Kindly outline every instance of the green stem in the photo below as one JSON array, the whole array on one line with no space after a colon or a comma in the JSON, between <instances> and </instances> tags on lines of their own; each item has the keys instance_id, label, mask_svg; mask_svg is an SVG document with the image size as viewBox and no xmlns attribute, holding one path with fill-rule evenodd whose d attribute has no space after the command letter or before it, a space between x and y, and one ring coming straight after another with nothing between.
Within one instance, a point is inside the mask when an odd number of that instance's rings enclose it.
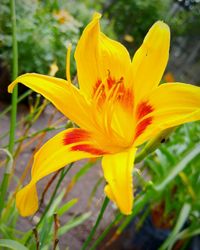
<instances>
[{"instance_id":1,"label":"green stem","mask_svg":"<svg viewBox=\"0 0 200 250\"><path fill-rule=\"evenodd\" d=\"M43 129L37 131L31 134L23 136L16 140L15 141L16 144L23 141L27 139L30 139L36 136L45 132L53 131L56 130L65 129L66 127L66 125L62 125L64 126L52 127L47 127ZM5 147L9 145L7 145L2 146Z\"/></svg>"},{"instance_id":2,"label":"green stem","mask_svg":"<svg viewBox=\"0 0 200 250\"><path fill-rule=\"evenodd\" d=\"M65 176L69 171L71 168L73 164L69 164L71 165L66 169L68 170L63 169L61 172L60 177L57 183L53 193L50 200L43 213L39 221L36 225L36 228L38 228L38 227L41 223L43 220L45 216L49 210L52 204L57 193L58 189L59 188L61 183Z\"/></svg>"},{"instance_id":3,"label":"green stem","mask_svg":"<svg viewBox=\"0 0 200 250\"><path fill-rule=\"evenodd\" d=\"M13 57L12 66L12 78L13 80L17 77L18 73L18 49L17 45L16 28L16 23L15 6L15 2L14 0L10 0L11 21L12 23L12 53ZM11 111L10 132L9 145L8 149L11 154L13 154L15 137L16 116L17 112L17 102L18 90L16 86L15 88L12 95L12 106ZM0 215L4 205L4 201L5 199L8 186L8 183L11 170L12 167L7 164L1 185L0 196Z\"/></svg>"},{"instance_id":4,"label":"green stem","mask_svg":"<svg viewBox=\"0 0 200 250\"><path fill-rule=\"evenodd\" d=\"M118 213L115 218L106 228L100 236L99 236L90 249L91 250L95 250L97 247L104 239L113 226L120 220L123 218L123 215L119 213Z\"/></svg>"},{"instance_id":5,"label":"green stem","mask_svg":"<svg viewBox=\"0 0 200 250\"><path fill-rule=\"evenodd\" d=\"M121 224L117 230L117 232L116 232L118 235L122 233L123 231L129 224L133 219L142 209L147 203L149 201L149 197L151 197L152 192L150 191L146 191L146 193L136 199L133 209L133 211L131 215L127 216L123 223Z\"/></svg>"},{"instance_id":6,"label":"green stem","mask_svg":"<svg viewBox=\"0 0 200 250\"><path fill-rule=\"evenodd\" d=\"M104 180L103 176L102 178L101 176L97 181L92 190L88 200L88 205L89 207L91 203L93 198L94 198L95 195L99 187Z\"/></svg>"},{"instance_id":7,"label":"green stem","mask_svg":"<svg viewBox=\"0 0 200 250\"><path fill-rule=\"evenodd\" d=\"M17 103L21 102L22 100L26 98L26 97L32 93L32 90L29 90L27 91L23 94L20 96L19 97L17 101ZM0 118L10 111L12 109L12 105L10 105L2 111L0 115Z\"/></svg>"},{"instance_id":8,"label":"green stem","mask_svg":"<svg viewBox=\"0 0 200 250\"><path fill-rule=\"evenodd\" d=\"M20 126L18 125L30 123L32 122L33 113L29 113L29 114L23 117L23 119L22 119L15 124L15 127ZM5 133L0 136L0 139L3 139L9 135L9 131L6 131ZM34 113L38 112L40 108L39 106L35 111L34 109Z\"/></svg>"},{"instance_id":9,"label":"green stem","mask_svg":"<svg viewBox=\"0 0 200 250\"><path fill-rule=\"evenodd\" d=\"M62 169L61 174L60 172L60 177L57 183L53 193L50 200L43 213L40 219L36 225L35 228L38 228L39 226L42 222L50 208L52 204L57 193L58 189L59 188L62 181L69 171L73 165L73 163L71 163L67 169ZM29 242L32 236L31 233L30 235L26 241L25 245L27 245Z\"/></svg>"},{"instance_id":10,"label":"green stem","mask_svg":"<svg viewBox=\"0 0 200 250\"><path fill-rule=\"evenodd\" d=\"M16 79L16 78L18 75L18 49L17 45L16 28L16 24L15 5L15 0L10 0L11 15L12 21L12 33L13 55L13 61L12 80ZM16 86L13 91L12 98L11 118L10 130L9 149L9 150L12 155L14 148L15 129L16 123L17 105L17 101L18 91L17 86Z\"/></svg>"},{"instance_id":11,"label":"green stem","mask_svg":"<svg viewBox=\"0 0 200 250\"><path fill-rule=\"evenodd\" d=\"M100 222L102 218L108 204L109 204L109 200L108 197L105 197L104 201L101 208L100 212L97 218L96 222L91 231L88 237L84 243L81 249L82 250L88 249L87 248L93 237Z\"/></svg>"},{"instance_id":12,"label":"green stem","mask_svg":"<svg viewBox=\"0 0 200 250\"><path fill-rule=\"evenodd\" d=\"M135 159L135 163L139 163L140 162L147 156L158 148L162 142L164 142L174 130L174 127L170 128L169 128L161 132L148 142L136 156Z\"/></svg>"},{"instance_id":13,"label":"green stem","mask_svg":"<svg viewBox=\"0 0 200 250\"><path fill-rule=\"evenodd\" d=\"M115 240L122 232L128 225L133 219L141 210L145 205L148 201L149 196L150 198L150 193L148 192L144 194L136 199L135 204L133 209L133 213L129 216L126 217L124 221L119 227L113 236L114 237L110 240ZM90 250L94 250L102 241L107 235L113 226L114 225L117 223L122 220L123 216L122 214L118 214L114 220L104 231L98 238L94 243L90 249Z\"/></svg>"}]
</instances>

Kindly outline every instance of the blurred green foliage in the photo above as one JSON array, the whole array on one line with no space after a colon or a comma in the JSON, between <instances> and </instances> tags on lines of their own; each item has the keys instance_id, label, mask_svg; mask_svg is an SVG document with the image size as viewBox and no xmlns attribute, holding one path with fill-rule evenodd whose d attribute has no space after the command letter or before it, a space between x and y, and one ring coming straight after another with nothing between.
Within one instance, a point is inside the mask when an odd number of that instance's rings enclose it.
<instances>
[{"instance_id":1,"label":"blurred green foliage","mask_svg":"<svg viewBox=\"0 0 200 250\"><path fill-rule=\"evenodd\" d=\"M177 35L192 34L199 34L199 24L200 20L199 5L194 6L193 10L187 11L172 0L161 1L157 0L148 1L140 0L108 0L110 1L102 0L97 1L87 0L70 0L66 1L62 0L51 0L47 1L31 0L16 1L17 25L17 35L19 50L19 74L27 72L36 72L46 74L50 71L50 64L57 63L59 70L56 76L65 77L65 59L68 42L73 44L73 53L80 36L83 29L91 19L94 12L97 11L101 12L104 16L101 21L103 31L112 38L118 39L126 45L132 54L138 48L150 26L157 20L163 20L169 23L172 29L173 37ZM9 4L9 0L2 0L0 11L0 63L10 69L11 59L11 28ZM75 75L76 70L74 60L72 60L72 74Z\"/></svg>"},{"instance_id":2,"label":"blurred green foliage","mask_svg":"<svg viewBox=\"0 0 200 250\"><path fill-rule=\"evenodd\" d=\"M17 35L19 55L19 74L27 72L34 72L46 74L49 72L51 64L55 62L58 66L59 70L57 75L61 77L65 77L65 62L67 46L70 42L73 46L73 50L74 50L80 36L82 30L90 20L95 10L92 7L88 8L86 3L87 1L78 3L75 1L54 1L22 0L20 1L16 1L17 25ZM0 11L0 62L8 68L10 68L11 56L11 47L12 43L11 34L11 28L9 4L9 0L2 0ZM71 67L73 75L75 72L75 64L73 60ZM103 26L107 26L108 20L104 19ZM96 9L95 5L92 6Z\"/></svg>"},{"instance_id":3,"label":"blurred green foliage","mask_svg":"<svg viewBox=\"0 0 200 250\"><path fill-rule=\"evenodd\" d=\"M17 17L17 30L19 50L19 71L20 73L30 72L47 73L51 64L57 62L61 76L65 70L65 65L66 47L68 42L75 43L76 44L79 37L79 29L83 24L72 17L68 11L63 12L60 13L55 5L51 4L45 4L41 1L24 0L20 1L17 1L16 7ZM1 55L1 60L8 65L10 64L11 50L11 24L9 21L10 17L9 10L9 0L3 0L0 16L1 20L0 21L1 24L0 29L1 37L0 41Z\"/></svg>"},{"instance_id":4,"label":"blurred green foliage","mask_svg":"<svg viewBox=\"0 0 200 250\"><path fill-rule=\"evenodd\" d=\"M127 34L132 36L133 38L132 46L137 47L140 45L146 33L152 24L156 21L163 18L166 12L166 10L169 6L169 0L164 1L156 0L149 1L139 0L135 1L131 0L121 0L117 1L112 1L105 7L104 11L112 21L114 24L114 28L119 37L121 41L125 42L127 40L126 37Z\"/></svg>"},{"instance_id":5,"label":"blurred green foliage","mask_svg":"<svg viewBox=\"0 0 200 250\"><path fill-rule=\"evenodd\" d=\"M200 121L192 123L186 124L178 128L172 135L167 142L163 144L151 155L146 158L144 164L148 168L152 183L154 183L155 195L158 195L155 201L151 202L151 207L153 211L156 211L156 226L163 228L169 228L175 230L179 219L184 219L183 224L176 233L172 233L163 245L167 244L168 245L173 244L180 238L190 240L193 235L194 237L193 231L199 229L199 224L200 220L199 213L200 191L199 189L200 181L200 175L199 170L200 158L199 154L193 159L187 162L186 160L189 154L192 154L195 150L199 150L200 132ZM185 215L185 218L179 218L180 212L186 204L190 207L189 213ZM185 229L187 234L191 233L191 235L187 238L184 234L178 234Z\"/></svg>"},{"instance_id":6,"label":"blurred green foliage","mask_svg":"<svg viewBox=\"0 0 200 250\"><path fill-rule=\"evenodd\" d=\"M119 39L128 47L131 52L134 52L139 46L142 42L144 37L148 30L154 22L158 20L162 20L168 23L171 29L172 35L175 39L177 36L200 35L200 31L199 27L200 23L200 3L191 6L190 10L185 9L181 6L180 1L172 0L164 0L166 1L154 0L149 1L141 0L112 0L107 2L105 1L103 7L103 11L106 16L110 19L114 27L114 31L115 31Z\"/></svg>"},{"instance_id":7,"label":"blurred green foliage","mask_svg":"<svg viewBox=\"0 0 200 250\"><path fill-rule=\"evenodd\" d=\"M186 124L178 128L172 135L167 142L159 147L155 152L144 161L150 170L153 182L156 183L165 176L168 175L174 165L181 161L184 156L191 150L196 148L200 140L200 122L193 122L195 123ZM199 173L200 155L196 160L187 165L183 172L175 178L172 181L168 188L164 190L164 193L162 193L161 199L165 198L166 209L171 209L165 212L169 213L176 209L180 209L182 203L187 201L197 207L200 199L200 194L198 186L200 181L199 177ZM176 200L177 202L172 203L172 200Z\"/></svg>"},{"instance_id":8,"label":"blurred green foliage","mask_svg":"<svg viewBox=\"0 0 200 250\"><path fill-rule=\"evenodd\" d=\"M100 11L105 16L101 21L103 31L111 37L119 39L128 47L130 51L134 51L140 44L149 28L156 20L160 19L166 21L171 27L174 35L199 35L200 16L199 5L194 7L191 11L187 11L172 0L161 1L157 0L148 1L142 0L108 0L93 1L91 0L70 0L66 1L62 0L41 1L37 0L21 0L16 2L17 22L17 31L19 46L19 74L27 72L36 72L46 74L48 73L52 64L57 63L59 70L56 76L65 77L65 61L67 46L68 43L72 43L74 50L83 29L90 20L95 11ZM193 123L179 127L166 144L161 145L156 151L145 159L144 168L148 169L148 173L151 177L151 182L141 187L152 206L164 203L163 217L165 221L170 222L172 227L176 224L179 215L187 202L190 206L189 216L185 216L185 221L189 222L187 234L193 237L199 229L199 209L200 195L199 186L200 182L199 171L200 158L199 155L174 176L173 171L180 166L182 159L186 159L199 145L200 137L200 128L199 123ZM11 64L11 50L12 44L9 0L1 0L0 13L0 63L9 69ZM45 248L53 238L53 214L56 212L62 214L68 210L70 204L60 205L63 193L60 194L51 206L48 215L40 224L39 231L43 240L42 244ZM10 207L2 216L0 233L5 237L17 240L22 233L16 230L16 223L18 220L18 215L13 201ZM60 229L59 234L64 234L70 229L86 220L90 214L85 214L79 217L75 217ZM28 237L33 233L29 231L23 236L22 243L25 243ZM75 177L85 174L88 167L81 170ZM76 71L74 60L72 60L72 73L74 76ZM177 233L172 240L168 244L174 243L178 238ZM179 234L179 238L187 236ZM147 182L144 178L143 184ZM172 222L167 219L171 218Z\"/></svg>"}]
</instances>

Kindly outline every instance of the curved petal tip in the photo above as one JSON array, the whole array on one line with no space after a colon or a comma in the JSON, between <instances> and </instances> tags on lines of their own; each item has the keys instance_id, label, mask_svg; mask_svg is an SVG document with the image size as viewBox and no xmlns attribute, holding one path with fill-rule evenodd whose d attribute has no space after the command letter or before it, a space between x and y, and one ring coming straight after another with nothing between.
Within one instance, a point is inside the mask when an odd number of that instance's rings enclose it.
<instances>
[{"instance_id":1,"label":"curved petal tip","mask_svg":"<svg viewBox=\"0 0 200 250\"><path fill-rule=\"evenodd\" d=\"M132 212L133 203L133 199L132 198L132 202L128 203L130 202L124 203L117 203L117 202L110 186L107 184L104 188L104 192L109 199L117 205L115 206L118 206L122 214L126 215L130 215Z\"/></svg>"},{"instance_id":2,"label":"curved petal tip","mask_svg":"<svg viewBox=\"0 0 200 250\"><path fill-rule=\"evenodd\" d=\"M165 44L167 48L168 46L169 48L170 34L170 29L168 25L162 21L158 21L154 23L147 34L144 40L144 43L151 45L151 47L155 47L155 48L159 47L160 44Z\"/></svg>"},{"instance_id":3,"label":"curved petal tip","mask_svg":"<svg viewBox=\"0 0 200 250\"><path fill-rule=\"evenodd\" d=\"M37 194L36 185L33 183L29 183L29 184L19 191L16 196L16 206L21 216L25 217L33 215L37 210L38 208L38 198Z\"/></svg>"},{"instance_id":4,"label":"curved petal tip","mask_svg":"<svg viewBox=\"0 0 200 250\"><path fill-rule=\"evenodd\" d=\"M18 78L17 78L10 84L9 85L7 91L8 89L8 93L12 93L15 86L18 82Z\"/></svg>"},{"instance_id":5,"label":"curved petal tip","mask_svg":"<svg viewBox=\"0 0 200 250\"><path fill-rule=\"evenodd\" d=\"M155 26L160 29L165 29L163 30L169 31L170 30L168 25L163 21L159 20L160 21L155 22L153 26Z\"/></svg>"}]
</instances>

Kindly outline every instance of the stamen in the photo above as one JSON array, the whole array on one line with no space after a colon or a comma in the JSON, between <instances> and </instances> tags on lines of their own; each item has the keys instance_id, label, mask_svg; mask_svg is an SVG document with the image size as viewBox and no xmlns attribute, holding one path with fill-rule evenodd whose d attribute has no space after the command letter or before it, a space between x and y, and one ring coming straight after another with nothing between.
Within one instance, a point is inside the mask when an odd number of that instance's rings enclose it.
<instances>
[{"instance_id":1,"label":"stamen","mask_svg":"<svg viewBox=\"0 0 200 250\"><path fill-rule=\"evenodd\" d=\"M71 83L70 68L70 58L72 46L71 42L68 46L67 50L66 63L66 79L67 79L69 83Z\"/></svg>"},{"instance_id":2,"label":"stamen","mask_svg":"<svg viewBox=\"0 0 200 250\"><path fill-rule=\"evenodd\" d=\"M95 92L93 98L93 100L97 102L98 104L98 100L102 93L104 89L104 85L101 83L103 82L101 82Z\"/></svg>"},{"instance_id":3,"label":"stamen","mask_svg":"<svg viewBox=\"0 0 200 250\"><path fill-rule=\"evenodd\" d=\"M112 98L112 103L114 103L116 101L118 93L119 93L118 90L119 92L120 84L122 82L119 81L115 83L115 86L114 84L110 91L108 96L108 100Z\"/></svg>"},{"instance_id":4,"label":"stamen","mask_svg":"<svg viewBox=\"0 0 200 250\"><path fill-rule=\"evenodd\" d=\"M109 134L111 134L112 133L111 124L112 119L114 110L114 104L118 96L118 91L120 87L120 84L118 84L122 82L118 81L115 85L113 85L109 92L107 97L106 100L106 107L105 107L103 116L104 118L104 123L105 131Z\"/></svg>"},{"instance_id":5,"label":"stamen","mask_svg":"<svg viewBox=\"0 0 200 250\"><path fill-rule=\"evenodd\" d=\"M113 79L110 72L108 69L108 74L106 78L102 80L98 80L95 85L92 100L93 98L93 102L94 112L92 112L93 117L96 122L97 126L100 125L101 128L104 128L104 130L107 135L111 135L118 138L113 130L111 125L115 109L115 105L118 100L119 102L120 95L124 95L124 87L123 85L124 79L123 77L119 77L117 81L114 77ZM100 115L96 112L97 108L98 108L101 115Z\"/></svg>"}]
</instances>

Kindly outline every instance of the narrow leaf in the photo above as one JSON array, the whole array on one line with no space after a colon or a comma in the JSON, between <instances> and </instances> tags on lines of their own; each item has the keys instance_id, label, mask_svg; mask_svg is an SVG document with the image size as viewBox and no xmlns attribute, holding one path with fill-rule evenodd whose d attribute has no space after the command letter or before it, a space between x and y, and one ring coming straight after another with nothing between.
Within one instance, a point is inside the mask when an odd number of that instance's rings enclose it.
<instances>
[{"instance_id":1,"label":"narrow leaf","mask_svg":"<svg viewBox=\"0 0 200 250\"><path fill-rule=\"evenodd\" d=\"M29 249L25 247L25 246L18 242L13 240L5 239L0 239L0 246L3 247L4 247L15 250L27 250Z\"/></svg>"},{"instance_id":2,"label":"narrow leaf","mask_svg":"<svg viewBox=\"0 0 200 250\"><path fill-rule=\"evenodd\" d=\"M65 213L73 206L79 201L77 200L79 199L75 198L71 200L65 204L60 208L57 210L57 214L60 216L61 216Z\"/></svg>"},{"instance_id":3,"label":"narrow leaf","mask_svg":"<svg viewBox=\"0 0 200 250\"><path fill-rule=\"evenodd\" d=\"M60 236L64 234L73 228L81 224L90 217L91 213L90 212L86 212L88 213L85 213L79 216L74 218L71 220L65 225L58 230L58 235Z\"/></svg>"}]
</instances>

